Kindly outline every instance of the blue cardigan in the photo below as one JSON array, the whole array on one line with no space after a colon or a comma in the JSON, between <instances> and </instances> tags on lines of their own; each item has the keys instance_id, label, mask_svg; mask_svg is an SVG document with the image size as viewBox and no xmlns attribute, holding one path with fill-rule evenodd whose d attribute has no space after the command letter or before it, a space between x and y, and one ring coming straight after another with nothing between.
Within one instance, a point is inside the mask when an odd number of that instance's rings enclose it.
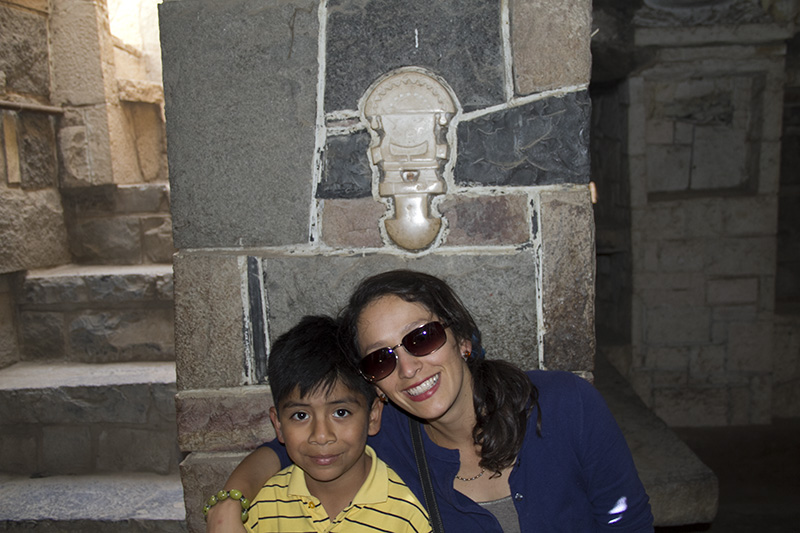
<instances>
[{"instance_id":1,"label":"blue cardigan","mask_svg":"<svg viewBox=\"0 0 800 533\"><path fill-rule=\"evenodd\" d=\"M522 531L556 531L575 532L598 531L653 531L653 520L647 495L639 479L629 450L623 436L600 394L590 383L568 372L554 371L529 371L528 376L538 389L542 418L542 437L537 436L535 411L529 419L525 440L509 480L512 498L516 507ZM433 443L423 430L422 435L439 508L447 532L502 532L500 525L492 514L453 488L453 480L460 467L458 451L442 448ZM399 474L420 500L424 501L411 443L408 419L401 411L389 405L384 409L381 430L367 441L379 456ZM282 445L276 440L266 444L278 453L283 467L288 466L289 460Z\"/></svg>"}]
</instances>

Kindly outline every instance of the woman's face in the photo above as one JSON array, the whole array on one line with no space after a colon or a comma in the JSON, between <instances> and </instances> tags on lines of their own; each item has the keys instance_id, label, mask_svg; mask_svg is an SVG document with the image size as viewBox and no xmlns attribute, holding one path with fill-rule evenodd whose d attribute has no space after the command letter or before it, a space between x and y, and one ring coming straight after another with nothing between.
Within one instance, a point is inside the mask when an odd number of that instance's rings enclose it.
<instances>
[{"instance_id":1,"label":"woman's face","mask_svg":"<svg viewBox=\"0 0 800 533\"><path fill-rule=\"evenodd\" d=\"M469 341L457 343L450 328L446 328L447 340L443 346L426 356L416 357L409 354L402 345L395 350L398 357L395 370L389 375L375 383L395 404L409 413L431 422L452 417L462 417L473 410L471 377L461 354L471 349ZM421 304L406 301L392 294L377 299L364 308L357 321L359 353L362 357L380 348L397 346L406 334L415 329L439 318Z\"/></svg>"}]
</instances>

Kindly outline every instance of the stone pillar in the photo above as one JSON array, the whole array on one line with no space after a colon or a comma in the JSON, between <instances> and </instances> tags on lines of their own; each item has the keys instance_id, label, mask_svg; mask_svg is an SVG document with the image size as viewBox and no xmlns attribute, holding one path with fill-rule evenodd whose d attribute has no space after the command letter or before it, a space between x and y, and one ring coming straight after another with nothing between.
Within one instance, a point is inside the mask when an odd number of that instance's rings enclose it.
<instances>
[{"instance_id":1,"label":"stone pillar","mask_svg":"<svg viewBox=\"0 0 800 533\"><path fill-rule=\"evenodd\" d=\"M445 278L460 294L482 328L489 357L505 358L525 368L566 369L591 377L594 353L594 232L589 190L589 44L591 3L586 0L441 1L434 4L369 1L172 0L161 4L160 16L175 247L175 287L179 441L188 456L182 468L190 530L202 531L201 500L218 488L243 452L273 435L266 415L270 402L265 373L270 341L307 313L336 313L360 278L391 268L416 268ZM430 211L442 220L442 228L430 246L413 252L400 247L385 234L381 220L392 213L393 201L379 195L368 151L373 140L359 110L362 98L377 79L402 67L416 67L437 76L451 88L458 104L446 133L453 153L442 171L445 192L431 198Z\"/></svg>"}]
</instances>

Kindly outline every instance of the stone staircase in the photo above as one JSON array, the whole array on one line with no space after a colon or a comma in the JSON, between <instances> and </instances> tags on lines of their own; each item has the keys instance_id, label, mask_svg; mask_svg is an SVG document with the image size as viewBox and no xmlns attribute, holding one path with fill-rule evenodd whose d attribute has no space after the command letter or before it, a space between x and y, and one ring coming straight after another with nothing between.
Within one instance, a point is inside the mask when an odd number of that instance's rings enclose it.
<instances>
[{"instance_id":1,"label":"stone staircase","mask_svg":"<svg viewBox=\"0 0 800 533\"><path fill-rule=\"evenodd\" d=\"M143 531L186 532L183 495L178 468L182 455L177 446L174 398L176 391L173 332L172 275L171 256L168 192L165 184L99 188L64 198L74 258L85 263L27 272L15 285L14 298L21 360L0 372L0 530L139 532Z\"/></svg>"}]
</instances>

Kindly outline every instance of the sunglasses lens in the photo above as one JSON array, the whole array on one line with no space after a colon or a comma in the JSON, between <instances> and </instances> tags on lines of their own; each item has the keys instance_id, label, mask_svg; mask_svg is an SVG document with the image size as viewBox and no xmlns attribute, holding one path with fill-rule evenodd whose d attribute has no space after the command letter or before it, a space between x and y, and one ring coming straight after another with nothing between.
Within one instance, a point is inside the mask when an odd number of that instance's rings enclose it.
<instances>
[{"instance_id":1,"label":"sunglasses lens","mask_svg":"<svg viewBox=\"0 0 800 533\"><path fill-rule=\"evenodd\" d=\"M360 370L367 380L371 382L377 381L386 377L393 372L396 365L396 357L393 351L388 348L382 348L369 354L360 360L359 365Z\"/></svg>"},{"instance_id":2,"label":"sunglasses lens","mask_svg":"<svg viewBox=\"0 0 800 533\"><path fill-rule=\"evenodd\" d=\"M446 333L444 328L440 322L432 322L414 330L405 336L402 343L406 350L413 355L418 357L428 355L442 346L446 340Z\"/></svg>"}]
</instances>

